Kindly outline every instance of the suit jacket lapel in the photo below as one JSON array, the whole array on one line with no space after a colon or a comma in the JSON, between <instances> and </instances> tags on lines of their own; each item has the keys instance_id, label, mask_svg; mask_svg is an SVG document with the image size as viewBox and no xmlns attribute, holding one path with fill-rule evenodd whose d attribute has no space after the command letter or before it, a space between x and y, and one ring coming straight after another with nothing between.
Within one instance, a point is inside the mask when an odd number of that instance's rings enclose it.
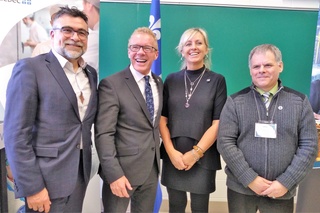
<instances>
[{"instance_id":1,"label":"suit jacket lapel","mask_svg":"<svg viewBox=\"0 0 320 213\"><path fill-rule=\"evenodd\" d=\"M149 112L147 108L145 100L142 95L138 85L133 76L130 70L130 68L128 68L124 71L124 75L125 81L127 85L131 91L133 95L138 102L142 109L145 115L148 119L150 123L151 124L152 124Z\"/></svg>"},{"instance_id":2,"label":"suit jacket lapel","mask_svg":"<svg viewBox=\"0 0 320 213\"><path fill-rule=\"evenodd\" d=\"M159 107L157 115L157 118L161 118L160 117L162 111L162 109L161 105L162 107L163 97L163 86L162 79L158 76L156 74L152 73L152 75L155 80L157 87L159 95Z\"/></svg>"},{"instance_id":3,"label":"suit jacket lapel","mask_svg":"<svg viewBox=\"0 0 320 213\"><path fill-rule=\"evenodd\" d=\"M62 89L72 105L75 112L79 119L80 119L79 111L78 110L77 97L76 97L72 87L63 69L57 59L51 51L47 54L47 56L46 60L50 63L47 64L47 66L49 70L52 74Z\"/></svg>"},{"instance_id":4,"label":"suit jacket lapel","mask_svg":"<svg viewBox=\"0 0 320 213\"><path fill-rule=\"evenodd\" d=\"M88 65L84 70L89 80L91 90L91 94L87 110L86 111L86 115L85 113L84 119L86 119L89 114L93 112L95 113L96 112L90 109L93 109L97 106L93 106L96 104L96 101L92 100L96 98L97 85L97 81L94 77L94 76L88 67Z\"/></svg>"}]
</instances>

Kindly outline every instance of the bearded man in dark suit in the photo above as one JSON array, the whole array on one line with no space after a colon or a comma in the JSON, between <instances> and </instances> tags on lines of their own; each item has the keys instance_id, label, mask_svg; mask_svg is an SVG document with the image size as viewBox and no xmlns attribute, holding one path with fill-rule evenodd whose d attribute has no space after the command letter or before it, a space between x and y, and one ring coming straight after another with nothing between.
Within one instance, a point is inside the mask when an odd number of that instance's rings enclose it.
<instances>
[{"instance_id":1,"label":"bearded man in dark suit","mask_svg":"<svg viewBox=\"0 0 320 213\"><path fill-rule=\"evenodd\" d=\"M88 27L88 19L84 13L75 8L62 7L57 13L53 21L53 28L50 33L52 44L52 49L49 53L40 55L36 57L23 59L17 62L14 68L7 89L7 98L5 111L4 130L5 148L14 179L16 197L26 197L26 212L81 212L86 189L89 179L91 167L91 128L95 117L97 105L97 73L91 66L87 65L81 57L87 49Z\"/></svg>"}]
</instances>

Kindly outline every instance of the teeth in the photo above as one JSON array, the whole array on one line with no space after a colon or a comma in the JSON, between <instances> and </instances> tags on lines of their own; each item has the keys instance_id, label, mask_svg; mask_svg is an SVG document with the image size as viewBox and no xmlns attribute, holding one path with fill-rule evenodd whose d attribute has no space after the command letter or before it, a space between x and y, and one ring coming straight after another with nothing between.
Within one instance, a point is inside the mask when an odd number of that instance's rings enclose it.
<instances>
[{"instance_id":1,"label":"teeth","mask_svg":"<svg viewBox=\"0 0 320 213\"><path fill-rule=\"evenodd\" d=\"M141 62L142 63L146 62L146 60L136 59L137 62Z\"/></svg>"},{"instance_id":2,"label":"teeth","mask_svg":"<svg viewBox=\"0 0 320 213\"><path fill-rule=\"evenodd\" d=\"M194 56L192 55L197 55L199 53L192 53L189 55Z\"/></svg>"}]
</instances>

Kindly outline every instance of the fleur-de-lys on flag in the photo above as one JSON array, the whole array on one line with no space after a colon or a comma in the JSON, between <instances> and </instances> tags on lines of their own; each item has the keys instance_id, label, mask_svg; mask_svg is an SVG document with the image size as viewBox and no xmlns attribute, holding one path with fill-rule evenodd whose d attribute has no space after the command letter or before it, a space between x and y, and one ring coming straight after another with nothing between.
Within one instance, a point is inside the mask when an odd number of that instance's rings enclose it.
<instances>
[{"instance_id":1,"label":"fleur-de-lys on flag","mask_svg":"<svg viewBox=\"0 0 320 213\"><path fill-rule=\"evenodd\" d=\"M161 77L161 33L161 26L160 7L160 0L152 0L151 4L149 22L149 28L153 31L156 36L158 44L158 48L159 54L158 59L153 62L151 70L156 74Z\"/></svg>"}]
</instances>

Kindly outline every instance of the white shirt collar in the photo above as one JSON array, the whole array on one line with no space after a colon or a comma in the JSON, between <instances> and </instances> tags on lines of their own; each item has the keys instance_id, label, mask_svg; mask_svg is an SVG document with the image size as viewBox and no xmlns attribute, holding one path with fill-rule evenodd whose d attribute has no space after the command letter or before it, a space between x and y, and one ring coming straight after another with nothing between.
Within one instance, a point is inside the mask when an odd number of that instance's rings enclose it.
<instances>
[{"instance_id":1,"label":"white shirt collar","mask_svg":"<svg viewBox=\"0 0 320 213\"><path fill-rule=\"evenodd\" d=\"M141 74L141 73L134 69L133 65L131 63L130 68L130 70L136 82L140 81L143 77L144 78L145 75ZM152 79L151 69L147 75L151 77L149 78Z\"/></svg>"}]
</instances>

